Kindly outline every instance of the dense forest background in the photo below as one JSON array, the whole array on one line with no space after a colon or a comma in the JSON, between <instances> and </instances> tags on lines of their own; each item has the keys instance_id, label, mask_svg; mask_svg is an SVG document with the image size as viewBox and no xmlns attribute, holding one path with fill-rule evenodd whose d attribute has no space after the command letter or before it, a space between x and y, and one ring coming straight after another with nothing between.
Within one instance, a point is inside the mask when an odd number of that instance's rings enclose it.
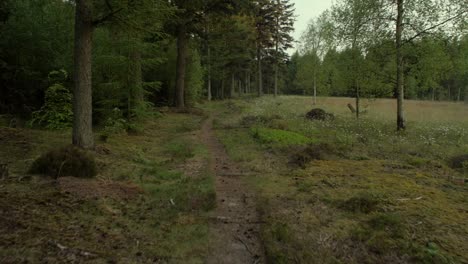
<instances>
[{"instance_id":1,"label":"dense forest background","mask_svg":"<svg viewBox=\"0 0 468 264\"><path fill-rule=\"evenodd\" d=\"M391 17L395 12L394 2L374 7L387 1L340 1L330 10L311 22L296 51L291 57L287 53L293 46L294 5L288 0L230 1L202 0L192 1L134 0L89 1L93 17L92 82L93 123L98 125L123 119L132 120L147 113L146 109L154 105L191 106L201 99L222 99L247 94L314 94L322 96L381 97L391 98L397 96L396 82L397 58L392 23L385 24L379 16L388 9ZM7 0L0 3L0 113L30 119L34 125L58 128L71 124L72 116L73 59L75 12L75 1L51 0ZM421 18L407 18L406 44L402 50L405 98L417 99L461 101L468 98L468 38L463 0L449 10L439 9L434 20L423 11L432 8L429 4L423 5L416 1L407 8L420 13ZM376 23L385 26L377 28Z\"/></svg>"}]
</instances>

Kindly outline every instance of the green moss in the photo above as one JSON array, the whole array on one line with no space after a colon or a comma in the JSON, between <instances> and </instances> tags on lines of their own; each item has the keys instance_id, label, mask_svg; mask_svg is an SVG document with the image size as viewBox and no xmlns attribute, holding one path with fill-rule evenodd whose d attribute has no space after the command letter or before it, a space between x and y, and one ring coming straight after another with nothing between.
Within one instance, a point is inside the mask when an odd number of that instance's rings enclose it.
<instances>
[{"instance_id":1,"label":"green moss","mask_svg":"<svg viewBox=\"0 0 468 264\"><path fill-rule=\"evenodd\" d=\"M366 192L362 192L344 201L339 203L339 208L344 209L344 210L357 213L358 212L367 214L377 210L381 204L383 200L377 195Z\"/></svg>"},{"instance_id":2,"label":"green moss","mask_svg":"<svg viewBox=\"0 0 468 264\"><path fill-rule=\"evenodd\" d=\"M279 146L305 145L313 142L313 140L298 133L284 130L277 129L263 128L251 128L251 132L254 138L255 138L260 142L264 144L271 144Z\"/></svg>"}]
</instances>

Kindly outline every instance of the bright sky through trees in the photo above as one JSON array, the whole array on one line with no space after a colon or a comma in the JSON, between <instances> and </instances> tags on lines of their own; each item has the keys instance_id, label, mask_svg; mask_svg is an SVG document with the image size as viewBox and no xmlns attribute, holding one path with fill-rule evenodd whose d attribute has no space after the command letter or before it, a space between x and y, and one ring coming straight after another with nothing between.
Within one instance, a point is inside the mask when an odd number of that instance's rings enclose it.
<instances>
[{"instance_id":1,"label":"bright sky through trees","mask_svg":"<svg viewBox=\"0 0 468 264\"><path fill-rule=\"evenodd\" d=\"M300 38L301 34L306 30L308 22L313 18L318 16L326 9L331 7L332 3L332 0L294 0L296 11L297 20L295 24L295 28L294 37L297 42ZM291 53L295 51L296 47L290 50Z\"/></svg>"}]
</instances>

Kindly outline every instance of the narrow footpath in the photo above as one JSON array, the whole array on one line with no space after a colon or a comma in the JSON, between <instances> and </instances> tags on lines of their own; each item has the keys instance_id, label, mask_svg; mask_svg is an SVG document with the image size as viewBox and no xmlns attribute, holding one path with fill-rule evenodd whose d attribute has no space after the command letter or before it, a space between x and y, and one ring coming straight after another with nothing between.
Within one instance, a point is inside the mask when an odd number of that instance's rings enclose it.
<instances>
[{"instance_id":1,"label":"narrow footpath","mask_svg":"<svg viewBox=\"0 0 468 264\"><path fill-rule=\"evenodd\" d=\"M215 176L215 185L217 197L217 206L213 213L210 229L212 238L214 239L215 246L207 262L212 263L234 264L265 263L265 259L263 247L260 238L260 226L259 217L256 208L255 197L253 193L245 182L246 173L237 167L235 163L231 161L224 148L217 138L212 128L213 118L208 118L204 123L202 127L201 136L203 141L207 146L211 154L210 168Z\"/></svg>"}]
</instances>

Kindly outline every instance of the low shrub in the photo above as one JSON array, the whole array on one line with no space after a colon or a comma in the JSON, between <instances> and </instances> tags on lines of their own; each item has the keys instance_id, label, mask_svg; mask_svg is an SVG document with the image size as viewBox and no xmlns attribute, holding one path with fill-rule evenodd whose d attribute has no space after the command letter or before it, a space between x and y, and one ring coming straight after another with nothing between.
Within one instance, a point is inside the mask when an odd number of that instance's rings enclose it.
<instances>
[{"instance_id":1,"label":"low shrub","mask_svg":"<svg viewBox=\"0 0 468 264\"><path fill-rule=\"evenodd\" d=\"M328 120L332 120L334 119L334 115L330 113L328 113L324 110L319 108L314 108L316 109L313 109L307 113L306 114L306 118L310 120L319 120L323 121Z\"/></svg>"},{"instance_id":2,"label":"low shrub","mask_svg":"<svg viewBox=\"0 0 468 264\"><path fill-rule=\"evenodd\" d=\"M86 151L72 145L53 150L44 154L34 161L29 171L31 174L39 174L56 178L60 177L69 176L84 178L90 178L96 176L97 172L96 164L93 156Z\"/></svg>"},{"instance_id":3,"label":"low shrub","mask_svg":"<svg viewBox=\"0 0 468 264\"><path fill-rule=\"evenodd\" d=\"M468 163L468 154L462 154L464 155L460 155L452 157L449 162L451 167L455 169L463 169L465 163Z\"/></svg>"},{"instance_id":4,"label":"low shrub","mask_svg":"<svg viewBox=\"0 0 468 264\"><path fill-rule=\"evenodd\" d=\"M326 160L331 159L339 155L339 151L333 146L329 144L323 143L317 144L311 144L305 147L301 147L300 149L294 151L294 152L291 156L290 161L290 165L294 165L305 169L307 163L311 162L313 160Z\"/></svg>"},{"instance_id":5,"label":"low shrub","mask_svg":"<svg viewBox=\"0 0 468 264\"><path fill-rule=\"evenodd\" d=\"M248 128L253 126L260 125L267 126L276 120L280 120L283 119L279 116L277 115L265 116L267 115L249 115L243 117L240 122L240 126L242 127L246 127Z\"/></svg>"},{"instance_id":6,"label":"low shrub","mask_svg":"<svg viewBox=\"0 0 468 264\"><path fill-rule=\"evenodd\" d=\"M379 206L382 202L382 199L379 197L370 193L364 192L365 193L360 193L355 196L348 199L339 203L339 208L350 212L367 214L377 210Z\"/></svg>"}]
</instances>

